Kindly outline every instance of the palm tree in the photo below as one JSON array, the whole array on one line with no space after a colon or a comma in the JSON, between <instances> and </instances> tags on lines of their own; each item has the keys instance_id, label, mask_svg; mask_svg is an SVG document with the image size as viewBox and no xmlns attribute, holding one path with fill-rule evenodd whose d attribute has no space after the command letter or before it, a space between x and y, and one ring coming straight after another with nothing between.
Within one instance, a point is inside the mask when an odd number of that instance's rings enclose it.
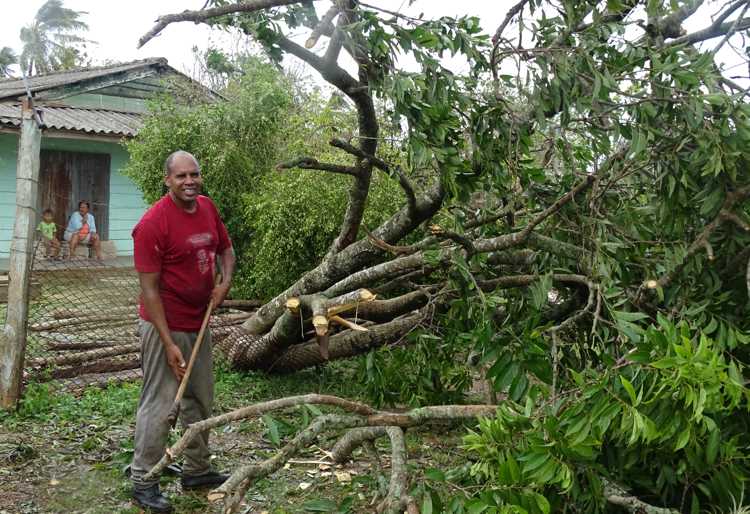
<instances>
[{"instance_id":1,"label":"palm tree","mask_svg":"<svg viewBox=\"0 0 750 514\"><path fill-rule=\"evenodd\" d=\"M88 41L75 33L88 30L88 25L80 20L80 16L88 13L81 11L77 11L63 7L63 0L47 0L38 10L32 23L21 29L20 38L23 43L23 47L20 59L22 67L26 70L27 75L50 72L75 66L81 60L81 52L77 46Z\"/></svg>"},{"instance_id":2,"label":"palm tree","mask_svg":"<svg viewBox=\"0 0 750 514\"><path fill-rule=\"evenodd\" d=\"M12 49L8 47L3 47L0 51L0 77L10 77L11 73L10 66L18 62L18 57Z\"/></svg>"}]
</instances>

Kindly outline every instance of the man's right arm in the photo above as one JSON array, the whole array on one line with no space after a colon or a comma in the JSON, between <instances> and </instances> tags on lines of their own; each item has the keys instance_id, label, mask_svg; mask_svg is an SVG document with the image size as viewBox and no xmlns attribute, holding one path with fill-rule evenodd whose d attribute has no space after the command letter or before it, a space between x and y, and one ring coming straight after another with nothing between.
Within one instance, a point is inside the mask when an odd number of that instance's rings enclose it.
<instances>
[{"instance_id":1,"label":"man's right arm","mask_svg":"<svg viewBox=\"0 0 750 514\"><path fill-rule=\"evenodd\" d=\"M144 308L151 322L157 330L164 348L168 365L178 380L181 380L185 373L185 361L181 351L172 338L167 323L163 305L159 292L159 284L160 272L139 272L139 278L142 294L142 299Z\"/></svg>"}]
</instances>

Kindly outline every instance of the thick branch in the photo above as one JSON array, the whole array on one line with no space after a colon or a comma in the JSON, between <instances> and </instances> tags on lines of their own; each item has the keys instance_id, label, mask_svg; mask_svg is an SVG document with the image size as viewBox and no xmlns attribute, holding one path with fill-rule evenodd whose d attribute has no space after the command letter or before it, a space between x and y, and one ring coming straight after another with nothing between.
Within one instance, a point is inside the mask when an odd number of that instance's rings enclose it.
<instances>
[{"instance_id":1,"label":"thick branch","mask_svg":"<svg viewBox=\"0 0 750 514\"><path fill-rule=\"evenodd\" d=\"M609 503L625 508L629 512L633 514L678 514L677 510L668 508L658 507L649 504L630 494L622 488L615 484L604 479L604 496Z\"/></svg>"},{"instance_id":2,"label":"thick branch","mask_svg":"<svg viewBox=\"0 0 750 514\"><path fill-rule=\"evenodd\" d=\"M297 168L311 170L327 171L328 172L353 176L358 176L359 172L356 167L346 166L328 163L324 163L320 162L316 159L309 157L301 157L291 161L281 163L276 166L277 171L278 170Z\"/></svg>"},{"instance_id":3,"label":"thick branch","mask_svg":"<svg viewBox=\"0 0 750 514\"><path fill-rule=\"evenodd\" d=\"M424 263L424 257L422 253L419 253L397 258L357 272L352 274L328 288L324 293L326 296L333 296L341 294L356 288L363 287L379 280L396 277L404 273L421 267Z\"/></svg>"},{"instance_id":4,"label":"thick branch","mask_svg":"<svg viewBox=\"0 0 750 514\"><path fill-rule=\"evenodd\" d=\"M258 403L217 416L212 417L190 425L176 443L166 450L165 454L157 464L143 479L150 480L160 475L165 468L183 453L195 437L208 430L239 420L258 417L268 412L307 404L336 406L348 412L364 416L368 416L378 411L365 404L329 395L310 394L299 396L294 396ZM163 413L165 418L167 413Z\"/></svg>"},{"instance_id":5,"label":"thick branch","mask_svg":"<svg viewBox=\"0 0 750 514\"><path fill-rule=\"evenodd\" d=\"M340 139L332 139L330 144L347 152L361 159L365 159L372 163L377 168L389 174L395 173L398 178L400 185L406 196L409 207L413 209L417 209L417 202L414 189L408 178L399 166L391 166L383 160L368 154L347 142Z\"/></svg>"},{"instance_id":6,"label":"thick branch","mask_svg":"<svg viewBox=\"0 0 750 514\"><path fill-rule=\"evenodd\" d=\"M305 43L305 48L310 49L315 46L321 35L329 35L333 33L334 27L332 23L339 11L338 7L334 3L320 20L318 24L313 31Z\"/></svg>"},{"instance_id":7,"label":"thick branch","mask_svg":"<svg viewBox=\"0 0 750 514\"><path fill-rule=\"evenodd\" d=\"M417 313L385 323L368 327L368 332L348 330L341 332L330 337L328 350L329 352L328 359L322 359L317 343L313 342L292 346L269 367L269 371L276 373L287 373L297 371L311 366L323 364L327 361L350 357L364 353L374 348L395 342L415 328L422 320L424 316L421 312Z\"/></svg>"},{"instance_id":8,"label":"thick branch","mask_svg":"<svg viewBox=\"0 0 750 514\"><path fill-rule=\"evenodd\" d=\"M408 477L406 463L407 456L403 430L399 427L387 427L386 432L390 438L391 446L391 476L388 489L386 496L378 509L379 512L385 512L388 514L401 514L404 510L404 505L406 498Z\"/></svg>"},{"instance_id":9,"label":"thick branch","mask_svg":"<svg viewBox=\"0 0 750 514\"><path fill-rule=\"evenodd\" d=\"M523 287L529 286L541 279L542 275L516 275L512 276L505 276L477 282L480 288L484 290L505 289ZM553 274L549 276L553 282L582 284L588 287L590 283L588 277L582 275L568 274Z\"/></svg>"},{"instance_id":10,"label":"thick branch","mask_svg":"<svg viewBox=\"0 0 750 514\"><path fill-rule=\"evenodd\" d=\"M344 28L348 22L345 11L343 11L337 22L336 28L334 29L324 56L324 60L328 63L333 63L337 61L344 43L345 35Z\"/></svg>"},{"instance_id":11,"label":"thick branch","mask_svg":"<svg viewBox=\"0 0 750 514\"><path fill-rule=\"evenodd\" d=\"M432 235L437 238L450 240L463 247L466 252L466 259L469 260L476 252L473 242L466 236L450 231L444 229L438 225L431 225L429 228Z\"/></svg>"},{"instance_id":12,"label":"thick branch","mask_svg":"<svg viewBox=\"0 0 750 514\"><path fill-rule=\"evenodd\" d=\"M486 405L451 405L424 407L401 413L378 411L365 404L330 395L309 394L283 398L255 404L189 425L183 435L174 445L167 449L164 457L144 476L144 480L150 480L157 477L169 464L181 455L193 440L205 431L239 420L258 417L268 412L296 406L309 404L334 406L361 417L365 421L359 426L399 426L403 428L420 425L428 422L472 419L482 416L494 416L497 407Z\"/></svg>"},{"instance_id":13,"label":"thick branch","mask_svg":"<svg viewBox=\"0 0 750 514\"><path fill-rule=\"evenodd\" d=\"M160 34L162 30L172 23L191 21L197 24L208 21L212 18L223 16L229 14L242 12L246 13L259 11L267 8L301 3L301 0L247 0L240 2L221 6L213 8L194 11L187 10L180 13L166 15L158 17L155 26L138 40L138 48L140 48L153 38Z\"/></svg>"},{"instance_id":14,"label":"thick branch","mask_svg":"<svg viewBox=\"0 0 750 514\"><path fill-rule=\"evenodd\" d=\"M339 439L331 450L331 457L334 462L339 463L343 463L350 459L353 452L364 443L368 441L372 441L386 435L386 427L365 427L361 428L356 428L348 431Z\"/></svg>"},{"instance_id":15,"label":"thick branch","mask_svg":"<svg viewBox=\"0 0 750 514\"><path fill-rule=\"evenodd\" d=\"M378 300L360 305L356 313L359 318L379 322L391 320L401 315L424 306L427 302L429 298L427 292L420 290L416 290L391 299L383 300Z\"/></svg>"},{"instance_id":16,"label":"thick branch","mask_svg":"<svg viewBox=\"0 0 750 514\"><path fill-rule=\"evenodd\" d=\"M735 31L750 28L750 18L745 18L719 24L714 24L706 28L686 35L675 39L666 44L667 47L679 45L692 45L697 43L726 35L731 30Z\"/></svg>"}]
</instances>

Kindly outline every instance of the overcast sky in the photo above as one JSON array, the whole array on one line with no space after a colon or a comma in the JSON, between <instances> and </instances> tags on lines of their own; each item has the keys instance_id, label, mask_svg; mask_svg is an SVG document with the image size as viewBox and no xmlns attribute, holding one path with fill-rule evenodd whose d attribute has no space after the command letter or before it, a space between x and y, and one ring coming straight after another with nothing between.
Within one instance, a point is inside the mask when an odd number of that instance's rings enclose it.
<instances>
[{"instance_id":1,"label":"overcast sky","mask_svg":"<svg viewBox=\"0 0 750 514\"><path fill-rule=\"evenodd\" d=\"M181 71L189 73L193 66L192 46L196 45L200 48L231 45L231 39L218 30L190 23L179 23L167 27L160 36L152 40L142 49L136 49L137 40L152 27L154 21L159 15L201 8L206 0L65 0L64 5L75 10L89 12L83 18L90 26L87 37L97 43L89 45L88 52L96 64L105 61L126 61L151 57L166 57L171 65ZM479 17L484 30L491 34L501 22L510 6L517 0L417 0L411 7L408 0L370 0L371 3L387 9L413 15L423 12L429 17L464 15L474 15ZM8 46L20 52L21 45L18 36L20 29L31 22L36 12L45 0L0 0L3 10L0 19L0 47ZM686 27L690 32L710 24L710 15L722 4L718 1L708 2L689 21ZM733 68L728 75L747 72L739 57L730 48L723 48L718 60ZM300 42L306 40L306 34L299 34ZM714 45L719 40L714 40L708 45ZM325 9L325 2L319 3Z\"/></svg>"},{"instance_id":2,"label":"overcast sky","mask_svg":"<svg viewBox=\"0 0 750 514\"><path fill-rule=\"evenodd\" d=\"M98 44L89 45L88 53L97 62L108 60L125 61L150 57L166 57L171 65L181 71L190 71L193 61L191 47L195 45L204 48L210 45L232 44L217 30L212 30L205 26L188 23L175 24L166 28L159 37L152 40L141 49L136 49L137 40L152 27L154 21L159 15L201 8L206 0L128 0L124 1L104 0L64 0L64 6L75 10L89 12L82 18L90 25L87 37ZM469 14L479 16L486 31L493 31L499 24L508 8L516 0L467 0L460 2L453 0L422 0L409 7L408 0L372 0L372 3L384 8L411 14L423 12L431 17L446 15ZM0 47L8 46L20 52L21 45L18 35L21 28L31 22L36 12L45 0L2 0L3 12L0 18Z\"/></svg>"}]
</instances>

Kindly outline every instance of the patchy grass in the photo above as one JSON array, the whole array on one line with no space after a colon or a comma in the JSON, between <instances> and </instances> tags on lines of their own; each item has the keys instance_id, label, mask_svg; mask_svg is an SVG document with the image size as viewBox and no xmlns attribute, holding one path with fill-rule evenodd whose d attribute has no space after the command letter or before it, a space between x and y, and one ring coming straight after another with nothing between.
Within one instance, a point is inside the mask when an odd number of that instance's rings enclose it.
<instances>
[{"instance_id":1,"label":"patchy grass","mask_svg":"<svg viewBox=\"0 0 750 514\"><path fill-rule=\"evenodd\" d=\"M48 384L35 384L26 390L19 410L11 414L0 412L0 481L3 485L0 497L0 514L73 513L107 513L134 514L140 511L130 503L131 487L123 472L132 457L132 437L140 384L126 383L102 389L87 389L80 397L56 391ZM291 463L272 476L260 481L248 492L245 512L293 513L300 512L369 512L373 510L373 496L386 485L362 455L346 466L329 466L321 463L336 438L331 437L295 457ZM216 372L216 412L221 413L256 402L290 395L316 392L351 397L357 393L353 385L361 382L352 363L343 362L282 377L231 372L219 363ZM260 420L244 421L219 428L212 433L211 445L216 469L230 471L242 464L270 457L284 439L309 423L315 410L298 408ZM421 433L407 437L410 459L421 468L456 465L462 457L454 451L463 431L459 429L438 434ZM163 476L162 487L172 500L177 514L218 512L218 507L207 503L204 493L182 494L177 477ZM389 452L386 442L381 443L386 466Z\"/></svg>"}]
</instances>

